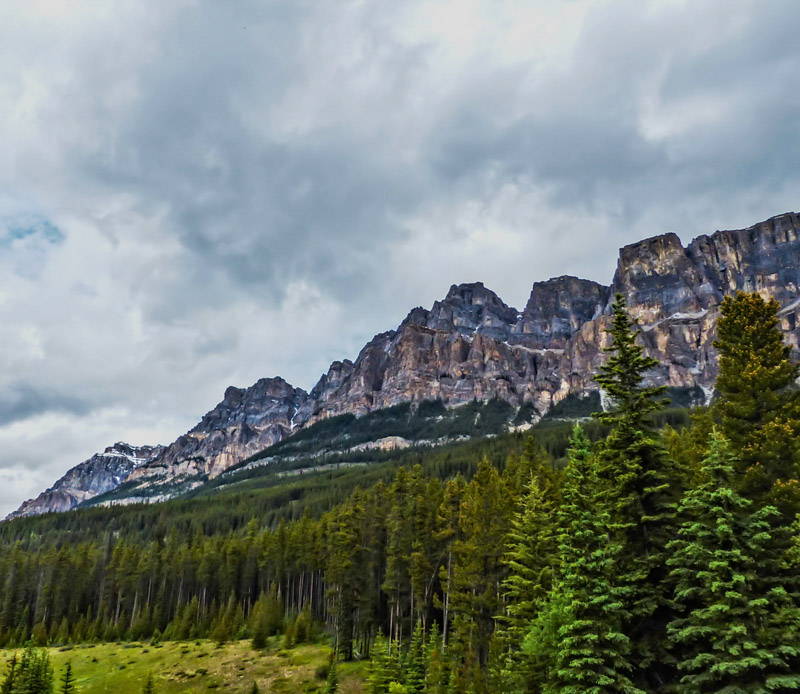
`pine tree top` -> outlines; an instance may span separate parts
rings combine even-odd
[[[642,426],[647,415],[663,406],[656,398],[666,390],[664,386],[644,386],[644,378],[646,373],[659,365],[658,360],[645,355],[643,347],[636,342],[636,338],[639,333],[636,322],[629,314],[624,296],[618,292],[612,305],[612,323],[608,331],[611,337],[611,344],[604,350],[611,355],[606,363],[601,366],[595,380],[609,396],[612,406],[611,410],[594,415],[604,423],[612,426],[626,418]]]

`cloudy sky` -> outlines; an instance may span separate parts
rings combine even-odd
[[[676,231],[686,241],[697,234],[742,227],[800,206],[800,4],[796,0],[622,1],[405,0],[93,1],[0,0],[0,516],[49,485],[64,471],[114,441],[167,443],[186,430],[220,399],[227,384],[246,386],[263,376],[279,375],[308,390],[333,358],[353,358],[372,334],[396,326],[410,308],[440,299],[452,283],[481,280],[512,305],[523,307],[533,281],[567,273],[609,282],[619,246],[663,231]]]

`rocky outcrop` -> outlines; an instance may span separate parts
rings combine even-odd
[[[196,426],[142,466],[133,471],[126,480],[131,486],[170,485],[189,479],[199,483],[206,479],[213,479],[233,465],[286,437],[293,430],[295,416],[309,396],[304,390],[293,387],[281,378],[265,378],[246,389],[229,387],[220,403],[205,415]]]
[[[661,365],[648,375],[652,382],[672,386],[701,387],[709,394],[716,376],[716,354],[712,346],[721,298],[738,290],[757,291],[782,303],[781,324],[796,351],[800,340],[800,216],[789,212],[743,230],[723,231],[698,237],[685,248],[677,235],[669,233],[622,247],[611,286],[568,276],[535,283],[523,312],[509,306],[480,282],[452,286],[444,299],[427,309],[415,307],[397,329],[376,335],[354,360],[335,361],[308,395],[279,378],[261,380],[249,389],[229,388],[222,402],[205,416],[195,428],[127,475],[128,486],[158,488],[161,497],[172,483],[201,484],[309,423],[338,414],[360,414],[404,402],[439,398],[451,407],[474,400],[501,398],[515,405],[531,402],[540,414],[570,393],[597,389],[593,377],[608,345],[609,310],[615,293],[622,293],[641,329],[640,341]]]
[[[609,288],[592,281],[569,276],[563,276],[534,284],[529,300],[520,318],[515,325],[514,332],[523,334],[526,345],[542,348],[563,348],[571,337],[579,331],[582,325],[600,316],[608,300]]]
[[[45,513],[68,511],[83,502],[115,489],[135,470],[145,464],[164,449],[160,446],[133,446],[120,442],[106,448],[104,452],[95,455],[71,469],[50,488],[34,499],[24,502],[18,510],[9,515],[8,519],[17,518]]]
[[[435,303],[430,311],[415,307],[397,330],[377,335],[353,362],[320,379],[301,413],[303,423],[347,411],[359,414],[405,401],[438,398],[453,406],[476,399],[502,398],[516,405],[531,401],[541,414],[570,392],[597,389],[592,377],[604,357],[611,302],[618,291],[626,297],[630,311],[640,324],[642,344],[662,365],[648,376],[654,383],[687,387],[699,386],[709,392],[716,377],[716,355],[712,346],[721,298],[738,290],[759,291],[766,297],[775,297],[784,307],[781,315],[788,342],[797,348],[800,323],[800,216],[790,212],[745,229],[698,237],[685,249],[676,233],[669,233],[622,247],[611,287],[574,277],[564,276],[534,284],[528,303],[521,314],[480,283],[453,286],[444,300]]]

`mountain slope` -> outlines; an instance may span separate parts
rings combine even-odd
[[[653,383],[710,391],[716,375],[716,355],[712,345],[721,297],[738,290],[757,291],[782,303],[781,320],[789,342],[797,351],[800,321],[800,216],[788,212],[745,229],[700,236],[684,248],[678,236],[671,232],[623,247],[610,287],[566,275],[534,284],[527,306],[519,313],[481,283],[454,285],[443,300],[435,302],[431,309],[414,308],[397,328],[373,337],[354,361],[335,361],[309,394],[279,378],[263,379],[248,389],[228,388],[223,401],[207,414],[196,427],[129,474],[125,487],[158,490],[163,497],[200,484],[308,425],[335,415],[352,414],[357,416],[403,403],[440,400],[449,407],[497,398],[517,407],[528,404],[541,416],[568,395],[597,389],[592,379],[607,344],[610,305],[616,291],[625,294],[630,310],[642,327],[641,341],[662,366],[650,373]]]
[[[104,452],[95,455],[71,469],[50,488],[34,499],[24,502],[19,509],[8,516],[9,519],[51,512],[61,512],[69,510],[81,503],[117,488],[132,472],[162,452],[163,446],[146,446],[136,447],[120,442],[106,448]]]
[[[172,443],[145,465],[133,471],[127,479],[130,484],[143,485],[156,482],[161,485],[179,484],[191,479],[190,486],[198,484],[204,479],[212,479],[240,461],[286,437],[293,429],[295,415],[308,397],[305,391],[293,387],[281,378],[265,378],[246,389],[229,387],[220,403],[203,417],[195,427]]]

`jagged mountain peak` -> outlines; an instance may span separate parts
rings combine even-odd
[[[206,433],[231,426],[238,420],[250,424],[258,424],[263,422],[267,410],[295,407],[297,410],[308,394],[300,388],[296,388],[280,377],[260,379],[247,389],[229,386],[226,390],[222,401],[206,414],[189,433]]]
[[[72,468],[48,489],[37,497],[24,502],[19,509],[8,516],[9,519],[51,512],[60,512],[69,510],[82,503],[116,488],[132,472],[156,457],[164,450],[163,446],[136,446],[121,442],[117,442]]]
[[[516,309],[505,304],[496,293],[485,287],[482,282],[452,285],[444,300],[435,302],[428,314],[426,325],[430,328],[440,330],[451,330],[455,328],[461,332],[470,333],[475,332],[499,334],[508,331],[518,318],[518,313]]]
[[[781,325],[797,354],[800,327],[800,216],[789,212],[744,229],[699,236],[685,247],[673,232],[623,246],[611,286],[568,275],[534,283],[526,307],[520,314],[481,282],[452,285],[444,298],[428,308],[413,308],[397,329],[380,333],[366,344],[355,360],[334,361],[309,394],[278,377],[261,379],[248,388],[228,387],[222,400],[200,420],[197,426],[128,474],[126,487],[154,497],[198,485],[313,422],[338,414],[362,414],[403,402],[439,399],[450,407],[476,400],[502,399],[516,406],[530,402],[540,414],[569,394],[598,388],[592,377],[605,354],[610,303],[616,291],[623,293],[642,330],[640,340],[661,365],[648,376],[653,383],[702,388],[709,392],[716,376],[716,354],[713,347],[718,306],[724,295],[740,290],[758,291],[781,302]],[[105,457],[125,459],[124,444],[115,444]]]
[[[564,275],[544,281],[534,283],[530,297],[520,319],[515,327],[515,332],[533,341],[533,345],[541,348],[548,347],[561,347],[586,323],[598,317],[602,312],[607,301],[609,288],[596,282],[567,275]]]
[[[103,454],[118,453],[127,455],[131,455],[137,450],[142,447],[133,446],[125,442],[119,441],[105,448]]]
[[[483,282],[471,282],[471,283],[452,284],[443,302],[453,302],[466,303],[472,305],[483,305],[489,303],[499,303],[505,305],[496,293],[486,287]]]
[[[683,249],[683,245],[679,236],[674,232],[667,232],[659,234],[633,242],[624,246],[620,250],[620,257],[625,258],[650,252],[663,252],[667,249]]]

